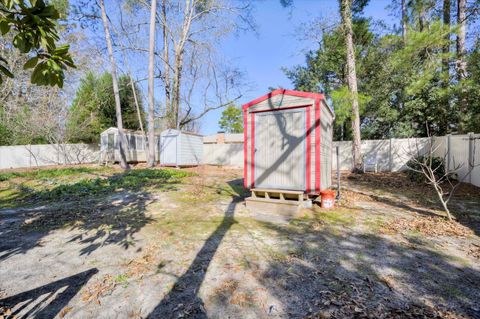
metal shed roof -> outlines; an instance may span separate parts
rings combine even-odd
[[[333,117],[335,117],[334,110],[330,107],[326,101],[324,94],[320,93],[305,92],[292,90],[280,89],[276,89],[267,94],[256,99],[250,102],[243,105],[242,108],[245,112],[248,108],[277,95],[287,95],[300,97],[316,99],[320,99],[324,101],[327,106]]]

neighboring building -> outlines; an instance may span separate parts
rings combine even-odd
[[[109,162],[120,162],[119,139],[118,129],[115,127],[111,127],[100,134],[100,162],[104,163]],[[141,131],[137,131],[124,129],[127,145],[128,146],[126,152],[127,162],[146,162],[147,157],[146,150],[146,141],[144,136]],[[156,144],[158,144],[158,140],[159,134],[156,134]],[[158,160],[158,156],[156,156],[156,160]]]
[[[243,133],[230,133],[226,134],[223,132],[219,132],[216,134],[205,136],[203,138],[203,143],[206,144],[239,144],[243,143],[243,137],[244,139]]]
[[[201,163],[203,151],[203,137],[195,133],[169,129],[159,133],[155,132],[155,161],[160,162],[161,165],[168,166],[193,166]],[[118,128],[112,127],[102,132],[100,136],[100,163],[120,162],[119,139]],[[127,143],[126,155],[128,163],[146,162],[148,158],[146,140],[141,131],[136,131],[124,129],[125,136]]]

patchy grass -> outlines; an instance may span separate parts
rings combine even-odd
[[[46,179],[83,174],[91,174],[109,170],[106,168],[82,167],[68,167],[66,168],[44,169],[38,169],[23,171],[15,171],[11,172],[7,171],[3,172],[0,172],[0,182],[5,181],[16,178],[41,179]]]
[[[137,169],[124,172],[126,173],[115,174],[107,178],[102,178],[88,179],[72,184],[60,185],[50,190],[40,192],[35,196],[39,199],[49,200],[66,198],[73,199],[89,196],[102,195],[125,189],[132,190],[136,190],[150,186],[162,187],[165,184],[179,183],[181,178],[188,176],[190,174],[184,171],[168,169],[155,170],[147,169]]]
[[[307,213],[300,217],[294,219],[290,221],[290,225],[302,230],[303,231],[318,231],[322,229],[326,226],[333,227],[346,227],[352,225],[355,221],[355,210],[349,208],[341,207],[336,207],[336,208],[328,210],[317,208],[310,213]]]
[[[338,225],[347,226],[353,224],[355,220],[355,211],[350,209],[342,208],[337,208],[331,210],[323,211],[316,214],[317,219],[321,220],[331,225]]]
[[[127,274],[119,274],[115,276],[114,275],[113,280],[115,283],[116,284],[120,285],[125,288],[128,287],[128,283],[129,277]]]
[[[373,233],[381,233],[381,231],[385,225],[386,224],[385,217],[375,216],[368,218],[364,221],[365,226]]]
[[[135,169],[124,172],[118,172],[101,170],[96,172],[106,173],[106,176],[92,178],[90,174],[96,171],[91,168],[78,168],[78,171],[72,168],[67,169],[49,170],[40,170],[33,172],[23,172],[19,173],[25,180],[18,184],[11,183],[0,188],[0,208],[13,207],[18,204],[29,202],[34,202],[39,203],[51,201],[74,201],[86,198],[93,198],[110,194],[118,191],[127,190],[131,192],[152,187],[158,190],[166,190],[174,184],[180,183],[181,179],[187,176],[191,176],[193,174],[182,170],[166,169]],[[76,172],[80,175],[72,180],[65,179],[52,181],[45,180],[46,176],[53,177],[60,177],[62,172],[67,172],[67,176]]]

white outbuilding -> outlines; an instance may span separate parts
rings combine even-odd
[[[201,164],[203,153],[203,136],[193,132],[184,131],[172,129],[164,130],[160,135],[160,165],[165,166],[195,166]]]
[[[100,162],[120,162],[119,138],[118,129],[114,127],[111,127],[100,134]],[[127,148],[126,153],[127,161],[132,163],[139,162],[145,162],[147,158],[146,149],[146,141],[142,132],[127,129],[123,129],[127,143]],[[156,137],[156,141],[158,144],[158,134]],[[156,153],[156,160],[158,160],[158,156]]]

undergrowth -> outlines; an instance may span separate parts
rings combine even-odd
[[[136,169],[122,173],[113,175],[107,178],[98,178],[82,180],[73,184],[68,184],[60,185],[50,190],[44,190],[34,194],[35,198],[42,200],[48,200],[64,198],[72,199],[107,194],[119,190],[125,189],[132,190],[137,190],[141,188],[155,185],[159,187],[163,187],[167,185],[179,182],[181,178],[188,176],[192,174],[184,171],[169,169],[163,169],[159,170],[153,169]]]
[[[88,173],[86,174],[94,173],[100,170],[99,168],[87,167],[66,167],[68,168],[44,169],[40,169],[27,171],[17,172],[0,172],[0,182],[9,180],[14,178],[18,178],[45,179],[64,176],[80,174],[81,173]]]
[[[120,190],[136,191],[148,187],[154,187],[158,189],[165,189],[174,184],[179,182],[184,177],[191,175],[192,173],[180,170],[168,169],[135,169],[128,171],[114,174],[107,177],[87,177],[79,180],[75,174],[95,172],[95,168],[65,168],[67,169],[44,170],[14,173],[7,173],[11,175],[3,175],[4,178],[12,178],[13,174],[18,174],[14,177],[29,177],[27,184],[33,180],[40,181],[39,185],[47,185],[47,188],[21,188],[24,183],[15,186],[16,191],[8,196],[1,196],[0,201],[0,207],[9,207],[13,200],[17,205],[19,201],[60,201],[77,200],[88,197],[107,195]],[[43,183],[42,179],[57,176],[68,176],[72,176],[73,182],[69,183],[68,179],[62,180],[53,187],[48,187],[48,181]],[[5,188],[2,193],[8,192],[10,190]]]

